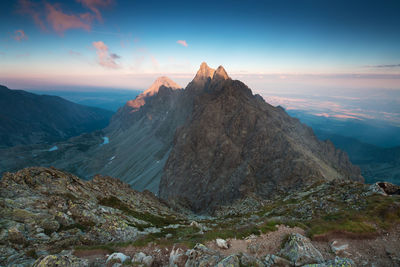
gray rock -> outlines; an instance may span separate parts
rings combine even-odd
[[[256,258],[250,255],[243,253],[240,257],[240,262],[242,266],[248,266],[259,267],[263,267],[266,265],[263,262]]]
[[[283,248],[279,253],[282,256],[290,260],[295,266],[299,266],[307,264],[321,263],[325,260],[322,255],[312,244],[309,239],[297,233],[293,234],[290,234]]]
[[[8,238],[10,241],[11,242],[17,244],[22,244],[26,243],[26,239],[23,233],[16,227],[13,227],[8,230]]]
[[[185,255],[189,258],[188,259],[185,264],[185,267],[211,266],[216,266],[218,262],[222,259],[221,255],[216,251],[208,248],[202,244],[197,243],[193,249],[187,251]]]
[[[287,260],[281,257],[271,254],[267,254],[264,259],[265,266],[268,267],[273,267],[277,266],[282,267],[289,267],[293,265]]]
[[[186,256],[183,250],[179,248],[175,249],[176,248],[172,248],[169,259],[169,267],[181,267],[185,266],[185,264],[188,258],[187,254]]]
[[[49,256],[45,256],[41,257],[34,262],[33,267],[58,267],[62,266],[75,267],[84,267],[89,266],[89,261],[86,259],[77,258],[77,257],[71,255],[67,256],[63,255],[47,255]]]
[[[346,258],[335,257],[335,259],[326,261],[322,263],[316,264],[309,264],[302,266],[305,267],[350,267],[355,266],[354,262],[350,259]]]
[[[240,266],[240,262],[238,257],[235,255],[231,255],[225,258],[217,264],[217,267],[238,267]]]

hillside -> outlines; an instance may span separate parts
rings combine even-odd
[[[19,145],[28,145],[40,143],[51,143],[67,139],[85,132],[89,132],[106,127],[112,115],[112,112],[98,108],[84,106],[76,104],[56,96],[38,95],[19,90],[11,90],[4,86],[0,86],[0,148],[9,147]]]

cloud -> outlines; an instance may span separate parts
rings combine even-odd
[[[396,68],[400,67],[400,64],[385,64],[381,65],[375,65],[369,66],[367,67],[374,68]]]
[[[65,31],[69,29],[78,28],[84,29],[88,31],[91,29],[91,24],[90,14],[86,13],[79,16],[73,15],[69,15],[62,12],[62,10],[50,4],[46,4],[47,20],[52,27],[55,31],[61,34]]]
[[[66,30],[73,29],[83,29],[89,31],[91,30],[92,23],[94,19],[102,21],[102,17],[99,8],[101,7],[105,7],[113,3],[113,0],[75,0],[91,11],[89,12],[72,14],[68,14],[64,12],[59,4],[51,4],[44,1],[44,4],[35,2],[30,0],[18,0],[17,12],[21,14],[30,16],[39,27],[43,30],[50,28],[62,35]]]
[[[177,43],[185,47],[188,47],[188,45],[186,41],[184,40],[178,40]]]
[[[37,4],[32,2],[28,0],[19,0],[18,3],[18,7],[17,12],[23,15],[27,15],[31,17],[34,21],[42,30],[46,30],[46,28],[42,18],[43,16],[42,12],[40,12],[40,8]]]
[[[102,18],[102,16],[99,10],[99,7],[106,7],[112,4],[114,2],[111,0],[75,0],[80,3],[84,6],[91,10],[95,15],[98,20],[100,21],[104,20]]]
[[[69,55],[77,57],[80,57],[82,54],[78,52],[71,50],[68,51]]]
[[[15,34],[13,38],[17,41],[20,42],[22,40],[28,40],[28,37],[23,30],[17,30],[16,29]]]
[[[92,43],[96,50],[97,55],[99,64],[104,67],[114,69],[120,68],[120,67],[116,62],[115,60],[120,58],[120,56],[116,54],[112,53],[109,52],[108,46],[103,43],[105,42],[99,41],[98,42],[94,42]]]
[[[120,56],[114,53],[111,53],[110,56],[112,59],[117,59],[122,58]]]

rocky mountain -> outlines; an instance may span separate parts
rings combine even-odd
[[[85,132],[89,132],[106,127],[113,113],[106,110],[76,104],[56,96],[38,95],[19,90],[11,90],[4,86],[0,86],[0,147],[9,147],[19,145],[27,145],[39,143],[51,143],[69,138]]]
[[[318,266],[398,266],[400,262],[400,229],[398,223],[400,219],[400,187],[386,183],[375,184],[371,186],[349,180],[318,183],[280,194],[273,200],[264,200],[255,196],[233,202],[220,208],[214,216],[203,216],[175,211],[148,191],[140,192],[134,190],[120,180],[100,175],[89,181],[84,181],[73,175],[53,168],[34,167],[24,169],[14,173],[6,173],[0,181],[0,266],[122,266],[169,266],[173,267],[198,266]]]
[[[223,67],[213,70],[203,63],[192,82],[187,87],[183,93],[193,98],[191,114],[182,127],[178,128],[175,134],[173,146],[165,165],[159,192],[161,197],[170,201],[180,203],[198,212],[205,211],[253,193],[264,198],[270,198],[284,191],[289,191],[300,186],[309,185],[318,181],[349,180],[363,181],[359,169],[351,164],[345,152],[335,149],[332,143],[319,141],[313,133],[311,129],[288,115],[283,109],[269,105],[258,95],[253,95],[250,89],[240,81],[230,79]]]
[[[18,149],[4,151],[0,154],[8,155],[0,165],[3,170],[17,170],[22,167],[31,166],[54,166],[88,179],[98,173],[119,178],[138,190],[148,189],[169,201],[198,212],[213,212],[217,207],[238,199],[253,195],[263,198],[272,198],[277,194],[320,181],[349,180],[363,181],[359,169],[351,164],[345,152],[335,149],[331,142],[318,141],[311,129],[288,115],[283,109],[271,106],[258,95],[253,95],[250,89],[240,81],[232,80],[222,66],[215,70],[202,63],[195,77],[184,90],[178,85],[166,77],[158,78],[151,87],[121,108],[113,117],[109,126],[101,132],[84,135],[65,142],[57,143],[58,151],[45,151],[40,147],[31,147],[26,150]],[[13,160],[19,164],[10,163],[10,154]]]
[[[400,184],[400,146],[394,147],[384,148],[358,141],[357,139],[352,138],[339,135],[326,133],[319,131],[320,138],[324,140],[327,139],[331,140],[335,145],[335,146],[348,153],[351,162],[359,166],[367,183],[374,183],[382,180],[397,184]]]

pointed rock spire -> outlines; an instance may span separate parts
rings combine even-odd
[[[227,73],[223,67],[221,66],[220,65],[214,73],[213,78],[214,79],[221,79],[225,80],[230,78],[229,77]]]
[[[208,63],[203,62],[200,66],[200,68],[197,72],[195,77],[194,80],[202,80],[210,78],[211,79],[213,77],[215,70],[211,68],[206,64]]]

